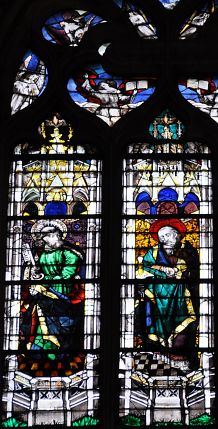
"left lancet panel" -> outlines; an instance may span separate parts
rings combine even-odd
[[[16,76],[13,88],[13,93],[11,101],[11,113],[12,115],[21,110],[27,107],[31,104],[42,94],[45,89],[47,85],[48,79],[48,71],[43,61],[35,54],[32,51],[28,50],[25,54]]]
[[[99,16],[87,11],[81,10],[66,10],[58,13],[47,19],[42,29],[42,34],[45,39],[50,42],[56,44],[64,46],[71,46],[75,47],[79,45],[83,37],[88,30],[97,25],[106,21]]]
[[[4,368],[3,425],[13,422],[19,422],[29,426],[47,424],[74,425],[84,420],[93,424],[98,421],[98,404],[99,396],[98,385],[100,295],[99,271],[100,265],[101,199],[101,161],[93,157],[93,148],[74,144],[73,129],[56,113],[52,118],[42,123],[39,129],[41,142],[38,147],[27,143],[15,147],[11,168],[9,191],[7,254],[5,298],[4,339],[5,360]]]

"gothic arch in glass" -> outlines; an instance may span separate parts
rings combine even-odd
[[[192,0],[109,0],[104,2],[81,0],[38,0],[36,9],[34,0],[20,0],[20,10],[15,20],[7,15],[8,27],[2,43],[3,77],[0,81],[3,116],[0,168],[2,194],[0,247],[4,253],[7,246],[6,270],[1,258],[1,277],[5,292],[5,303],[2,288],[0,299],[5,310],[0,323],[5,328],[3,353],[0,364],[4,369],[2,427],[47,425],[76,426],[97,426],[107,429],[130,426],[214,425],[214,373],[212,247],[212,171],[214,176],[213,160],[217,143],[217,61],[210,24],[217,24],[217,1]],[[121,331],[120,326],[119,302],[121,302]],[[123,213],[120,205],[123,194]],[[6,196],[9,175],[9,192]]]
[[[9,188],[7,252],[4,350],[6,354],[4,368],[3,421],[12,425],[12,421],[30,426],[55,423],[71,426],[83,420],[84,424],[97,422],[99,394],[99,371],[100,287],[99,283],[101,212],[101,161],[96,159],[93,147],[79,145],[74,140],[74,129],[57,112],[39,126],[38,145],[23,142],[15,147],[11,164]]]
[[[149,128],[152,138],[144,142],[131,144],[127,147],[126,158],[123,162],[123,231],[122,252],[123,256],[121,298],[120,407],[120,415],[124,424],[134,423],[139,426],[159,425],[167,421],[175,424],[198,425],[214,421],[214,355],[211,351],[214,345],[213,295],[214,297],[212,241],[213,223],[211,162],[211,152],[208,146],[195,141],[187,141],[182,135],[181,129],[186,129],[179,119],[167,109],[155,118]]]

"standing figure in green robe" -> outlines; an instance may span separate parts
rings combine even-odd
[[[177,355],[186,354],[187,349],[192,350],[196,345],[196,338],[198,305],[197,292],[198,285],[196,285],[199,274],[199,259],[197,251],[188,240],[181,244],[181,239],[185,236],[186,228],[184,224],[178,219],[161,219],[156,221],[151,225],[150,232],[152,236],[159,243],[148,250],[143,259],[143,266],[144,270],[153,281],[145,287],[146,310],[145,325],[146,336],[150,344],[158,344],[162,347],[167,348],[175,348]]]
[[[82,330],[84,310],[84,288],[79,279],[79,272],[81,263],[83,258],[81,250],[64,241],[64,237],[67,231],[66,225],[60,220],[40,220],[33,225],[31,232],[33,238],[36,244],[37,254],[31,256],[30,260],[25,269],[24,275],[25,279],[34,280],[28,287],[28,291],[23,290],[23,304],[21,310],[22,315],[21,324],[21,334],[22,342],[27,350],[31,350],[38,351],[43,350],[48,352],[48,358],[54,360],[56,355],[52,351],[76,349],[82,347]]]

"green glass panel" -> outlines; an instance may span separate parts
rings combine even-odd
[[[209,415],[205,413],[199,417],[195,418],[190,421],[190,425],[195,426],[211,426],[215,424],[215,419],[214,417]]]
[[[171,112],[167,109],[161,113],[161,114],[156,117],[150,125],[149,127],[149,131],[150,135],[156,139],[173,140],[178,140],[184,134],[185,128],[181,121]]]
[[[72,423],[72,426],[75,427],[90,426],[94,426],[98,425],[99,421],[98,419],[93,418],[89,416],[87,416],[85,417],[80,419]]]
[[[142,426],[142,422],[141,418],[131,415],[126,415],[128,416],[123,416],[121,419],[121,421],[122,425],[127,426],[135,427],[139,427]]]
[[[2,422],[2,426],[5,427],[26,427],[27,425],[26,423],[19,421],[16,419],[14,418],[10,418]]]

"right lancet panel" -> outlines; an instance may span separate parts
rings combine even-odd
[[[151,143],[141,143],[127,147],[128,154],[123,162],[123,232],[122,253],[121,324],[120,378],[121,382],[120,407],[120,414],[123,424],[133,422],[139,426],[163,422],[192,425],[213,423],[214,393],[213,373],[214,369],[213,285],[212,276],[212,184],[210,151],[208,147],[196,142],[181,142],[175,129],[174,137],[168,133],[167,139],[166,130],[161,140]]]

